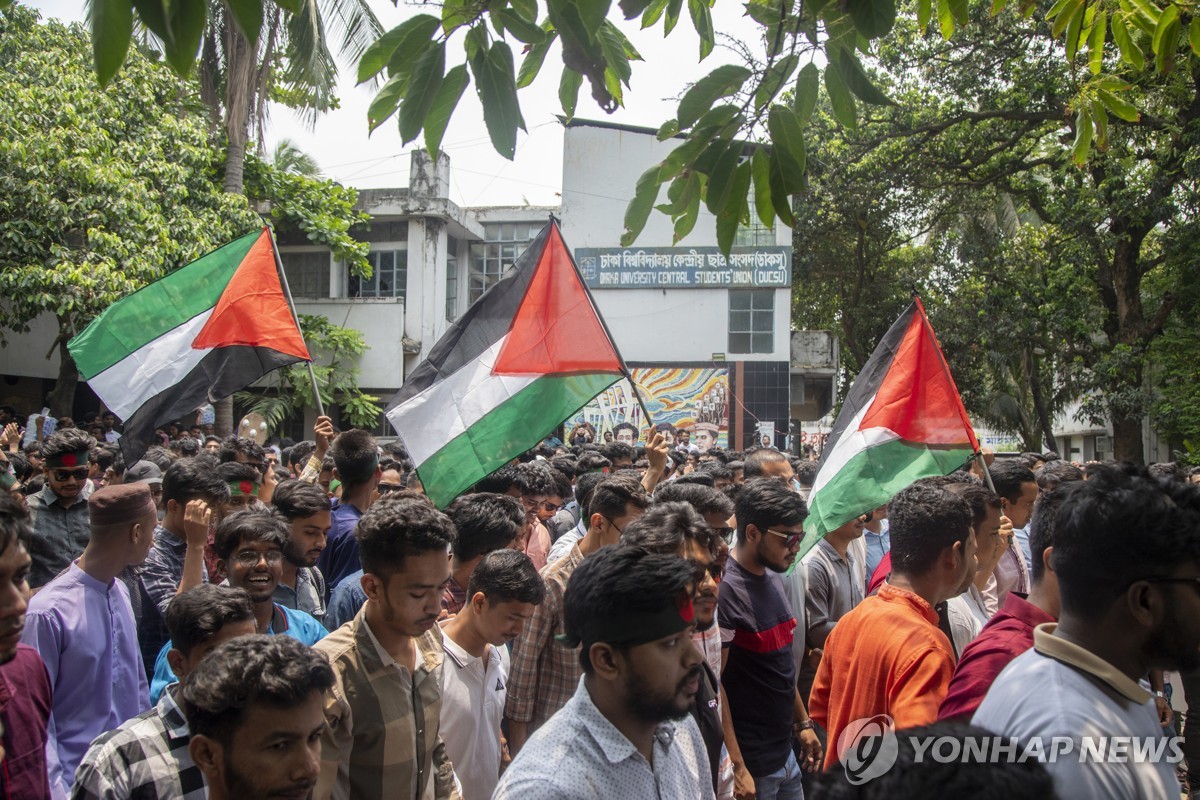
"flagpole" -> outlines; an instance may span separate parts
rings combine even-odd
[[[302,340],[303,335],[295,308],[294,302],[282,263],[278,246],[270,226],[263,225],[271,239],[272,249],[281,283],[287,302],[297,328],[301,333]],[[310,359],[306,361],[306,367],[311,383],[318,416],[326,416],[318,385],[312,365],[311,352]]]
[[[635,381],[602,314],[600,313],[593,296],[576,263],[572,253],[564,245],[564,249],[594,313],[601,325],[620,363],[623,376],[629,381],[632,392],[645,419],[649,430],[653,432],[653,424],[651,416],[639,392]],[[549,223],[558,229],[558,219],[551,213]],[[561,231],[558,231],[561,240]],[[651,439],[649,434],[647,440]]]

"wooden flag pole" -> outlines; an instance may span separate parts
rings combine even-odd
[[[287,302],[297,328],[303,340],[303,335],[295,308],[294,302],[282,263],[277,243],[270,226],[263,226],[270,236],[272,249],[281,283]],[[326,416],[318,385],[312,365],[311,354],[310,350],[310,359],[306,361],[306,366],[312,387],[318,416]],[[307,350],[307,341],[305,345]]]

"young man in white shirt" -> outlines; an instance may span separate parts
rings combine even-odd
[[[500,649],[516,638],[545,596],[545,586],[531,560],[523,553],[507,549],[493,551],[484,556],[472,572],[467,587],[467,602],[459,613],[441,624],[445,654],[442,672],[441,736],[460,784],[463,800],[489,800],[498,782],[504,745],[500,729],[506,698],[507,674],[502,665]]]

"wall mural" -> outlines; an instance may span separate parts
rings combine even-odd
[[[703,451],[713,446],[728,447],[729,385],[727,368],[657,367],[632,367],[631,372],[654,423],[670,423],[676,430],[691,429],[691,443]],[[644,429],[643,415],[628,381],[623,379],[594,399],[577,414],[565,422],[567,432],[578,424],[587,422],[596,430],[597,442],[605,441],[604,434],[609,431],[617,441],[633,444]]]

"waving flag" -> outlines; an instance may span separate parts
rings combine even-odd
[[[948,474],[961,467],[980,447],[954,382],[919,298],[915,300],[889,329],[854,382],[827,441],[810,496],[810,514],[805,528],[819,535],[806,538],[797,559],[818,543],[819,538],[859,515],[887,502],[892,496],[919,478]]]
[[[513,273],[489,289],[434,345],[427,360],[413,370],[385,413],[406,445],[428,496],[442,508],[468,487],[540,441],[587,402],[628,373],[581,280],[554,220],[550,222],[517,260]]]
[[[311,359],[280,281],[273,239],[268,228],[242,237],[169,274],[112,305],[67,345],[81,374],[108,409],[125,422],[120,444],[127,465],[138,461],[152,442],[154,429],[244,388],[276,368]]]

